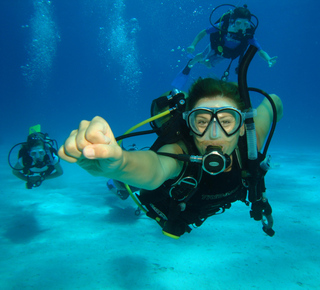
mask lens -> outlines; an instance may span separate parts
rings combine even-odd
[[[246,20],[239,20],[239,19],[235,21],[235,26],[240,29],[248,29],[250,27],[250,23]]]
[[[217,112],[217,119],[219,124],[223,130],[227,135],[230,135],[234,133],[240,128],[241,124],[241,116],[238,111],[228,109],[224,109]]]
[[[219,108],[215,109],[208,108],[206,109],[196,109],[190,112],[188,119],[189,124],[190,128],[196,135],[203,136],[206,131],[208,127],[212,122],[212,120],[216,120],[223,132],[228,136],[232,135],[239,129],[242,124],[242,119],[241,112],[236,109],[223,108]]]
[[[39,150],[34,150],[30,151],[29,155],[32,157],[36,157],[37,155],[42,157],[43,156],[45,155],[45,150],[41,149]]]
[[[211,111],[203,110],[199,109],[201,110],[196,110],[190,114],[189,118],[189,122],[191,129],[194,133],[198,135],[202,135],[205,131],[210,123],[210,122],[212,118],[212,113]]]

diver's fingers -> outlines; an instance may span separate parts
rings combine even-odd
[[[108,123],[102,118],[98,116],[97,116],[92,119],[92,120],[89,125],[86,129],[85,134],[85,138],[89,143],[94,144],[108,144],[115,143],[116,141],[114,137],[113,133]]]
[[[110,144],[95,144],[89,145],[84,148],[83,153],[84,157],[88,159],[108,159],[107,162],[112,162],[120,160],[122,156],[122,149],[117,143],[109,145]]]
[[[80,122],[78,130],[73,130],[59,151],[60,157],[65,160],[69,162],[76,162],[81,156],[84,149],[88,146],[95,144],[103,144],[108,145],[112,144],[117,145],[116,141],[109,125],[103,118],[99,117],[94,117],[91,122],[84,120]],[[105,149],[99,149],[97,154],[88,148],[87,153],[87,157],[91,159],[100,158],[104,158],[100,156],[109,156],[106,152],[106,148],[101,147]]]
[[[122,151],[120,147],[117,143],[115,139],[112,131],[108,123],[102,118],[97,116],[98,117],[93,118],[89,126],[86,130],[85,135],[85,139],[91,143],[84,147],[82,151],[85,158],[90,159],[109,159],[108,162],[118,160],[122,157]]]
[[[68,141],[72,142],[70,145],[70,149],[68,146],[67,150],[69,153],[69,149],[70,151],[77,155],[71,155],[79,158],[82,153],[83,150],[86,146],[92,144],[86,138],[86,130],[87,132],[89,125],[90,127],[90,121],[84,120],[82,120],[79,125],[78,130],[76,130],[76,134],[74,134],[74,140],[72,140],[72,136],[74,131],[70,134],[70,136],[67,140],[70,138],[70,140]]]
[[[115,141],[113,134],[107,122],[103,118],[99,117],[94,117],[91,122],[84,120],[80,122],[78,131],[76,135],[75,143],[78,153],[82,153],[83,149],[87,146],[93,144],[109,144],[113,141]],[[71,156],[78,157],[79,154]]]
[[[78,134],[78,130],[73,130],[68,137],[65,142],[60,148],[58,153],[61,158],[67,161],[72,163],[76,162],[79,157],[80,157],[82,153],[81,150],[80,152],[76,143],[76,137]]]
[[[70,156],[66,154],[65,150],[65,146],[63,144],[59,149],[58,154],[60,158],[68,162],[73,163],[77,162],[78,159]]]
[[[275,56],[271,58],[270,61],[272,64],[273,66],[277,61],[278,56]]]

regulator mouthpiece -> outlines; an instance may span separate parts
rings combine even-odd
[[[220,146],[208,146],[202,160],[202,167],[204,171],[205,171],[211,175],[216,175],[222,172],[229,166],[231,162],[230,157],[226,154],[224,155]]]

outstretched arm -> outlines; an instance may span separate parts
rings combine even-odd
[[[12,172],[15,176],[22,180],[27,181],[27,176],[26,176],[18,170],[13,169]],[[22,171],[23,168],[18,161],[15,166],[14,167],[14,168],[19,169],[21,169]]]
[[[66,161],[74,163],[77,162],[77,164],[94,176],[103,176],[121,181],[128,184],[139,188],[148,189],[155,189],[168,179],[176,177],[180,172],[182,167],[181,163],[172,158],[158,155],[151,151],[125,151],[117,144],[112,131],[108,123],[102,117],[95,117],[91,122],[87,121],[82,121],[78,130],[73,130],[68,138],[59,150],[59,156]],[[181,149],[177,144],[163,146],[161,150],[172,153],[182,153]]]
[[[205,37],[207,33],[206,34],[206,29],[205,29],[198,33],[198,34],[193,41],[191,45],[187,48],[187,52],[192,53],[195,51],[195,48],[198,43]]]
[[[271,57],[268,55],[268,53],[262,50],[261,49],[258,53],[260,57],[268,62],[269,67],[271,67],[276,63],[276,59],[278,58],[277,56]]]

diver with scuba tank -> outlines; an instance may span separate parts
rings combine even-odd
[[[29,189],[40,186],[44,180],[56,178],[63,174],[63,170],[60,164],[60,159],[58,156],[57,151],[58,145],[56,140],[50,138],[47,134],[40,132],[40,125],[37,125],[30,128],[28,137],[26,142],[19,143],[12,147],[8,156],[8,162],[12,169],[12,173],[17,177],[25,181],[26,181],[26,188]],[[14,166],[11,163],[11,153],[16,147],[21,146],[18,155],[18,160]]]
[[[249,45],[255,46],[258,50],[259,56],[267,62],[269,67],[272,67],[276,62],[277,56],[270,57],[268,53],[262,49],[254,35],[259,23],[258,18],[248,10],[246,5],[243,7],[239,7],[229,4],[223,4],[214,8],[211,13],[209,18],[211,26],[199,32],[191,44],[186,50],[189,54],[190,59],[184,68],[176,77],[172,83],[172,87],[182,90],[188,79],[190,71],[195,64],[198,63],[204,64],[206,67],[211,68],[226,59],[230,59],[230,62],[227,68],[222,75],[221,80],[227,81],[230,73],[230,68],[234,60],[239,58],[239,64],[241,61],[243,56]],[[203,51],[193,56],[197,45],[207,34],[210,38],[210,42]],[[226,12],[217,20],[213,23],[212,19],[213,13],[223,7],[230,7],[230,9]],[[238,71],[238,66],[236,69],[236,74]]]

